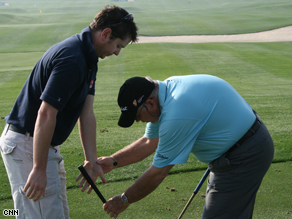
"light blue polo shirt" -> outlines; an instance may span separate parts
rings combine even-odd
[[[200,161],[206,163],[211,162],[222,155],[244,135],[252,125],[256,118],[250,106],[230,84],[223,80],[217,77],[209,75],[189,75],[187,76],[177,76],[171,77],[162,82],[158,80],[159,86],[159,92],[158,97],[161,110],[161,114],[158,122],[147,124],[144,137],[150,138],[159,138],[158,147],[154,156],[153,165],[159,168],[169,165],[181,164],[186,162],[191,152]]]

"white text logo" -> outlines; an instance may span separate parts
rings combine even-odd
[[[120,107],[121,111],[127,111],[127,106],[125,107]]]

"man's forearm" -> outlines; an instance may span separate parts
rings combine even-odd
[[[40,108],[38,112],[37,120],[35,126],[33,142],[33,168],[29,175],[25,186],[23,191],[24,191],[29,199],[33,199],[33,201],[37,201],[42,194],[44,197],[47,183],[47,179],[46,170],[47,165],[48,153],[50,145],[56,124],[56,115],[58,110],[47,103],[43,101]]]
[[[94,162],[95,163],[97,159],[96,142],[96,120],[93,109],[94,96],[92,95],[88,95],[85,102],[84,106],[78,121],[80,137],[84,152],[85,160],[90,162]]]
[[[38,113],[38,115],[35,126],[33,142],[33,167],[44,171],[46,170],[48,152],[52,139],[56,124],[56,116],[57,110],[53,108],[48,104],[44,102],[43,102]]]
[[[156,150],[158,142],[158,139],[149,139],[145,137],[143,137],[122,149],[112,155],[112,157],[114,157],[118,164],[117,167],[120,167],[132,164],[140,161],[144,159],[150,155]]]
[[[83,147],[85,159],[86,161],[95,162],[96,162],[97,157],[96,142],[96,120],[94,114],[90,115],[87,115],[80,118],[78,122],[79,126],[79,130],[81,142]]]
[[[129,203],[137,202],[138,201],[142,199],[152,192],[158,187],[168,174],[173,165],[169,166],[168,166],[161,168],[157,168],[153,166],[152,166],[145,171],[136,181],[136,182],[125,191],[125,195],[127,196]]]

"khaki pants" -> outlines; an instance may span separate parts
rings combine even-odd
[[[29,136],[29,134],[24,135],[8,130],[6,126],[1,136],[0,147],[2,157],[7,173],[11,187],[11,190],[14,203],[14,208],[19,210],[19,214],[18,219],[58,219],[69,218],[69,213],[66,194],[66,181],[64,163],[58,147],[50,147],[49,150],[47,165],[47,185],[45,193],[45,196],[41,196],[39,200],[35,202],[31,199],[28,199],[23,191],[25,185],[33,165],[33,138]]]

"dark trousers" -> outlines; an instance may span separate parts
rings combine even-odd
[[[210,171],[210,176],[208,180],[208,184],[205,204],[202,217],[204,219],[248,219],[252,218],[253,211],[256,195],[264,176],[272,163],[274,152],[274,147],[272,139],[264,123],[262,123],[261,126],[255,134],[244,142],[240,147],[229,153],[224,154],[219,158],[209,164]]]

